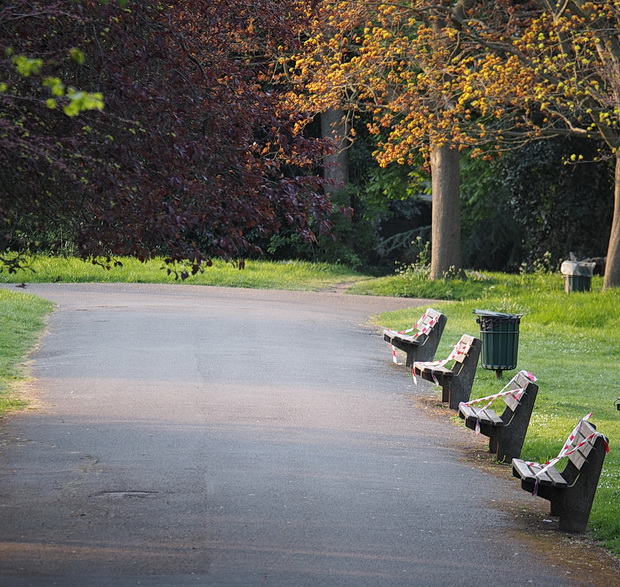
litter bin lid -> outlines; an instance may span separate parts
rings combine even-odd
[[[511,314],[491,311],[474,309],[473,312],[475,314],[481,316],[496,318],[521,318],[524,314]]]
[[[561,265],[560,271],[563,275],[574,276],[592,277],[594,268],[595,268],[596,264],[592,262],[586,262],[564,261]]]

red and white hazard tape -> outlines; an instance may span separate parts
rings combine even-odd
[[[531,381],[534,382],[538,379],[531,373],[523,370],[504,386],[501,391],[493,395],[467,401],[469,402],[462,402],[458,405],[464,405],[471,408],[473,404],[488,402],[479,410],[481,411],[487,409],[496,400],[502,397],[512,394],[514,398],[518,401],[520,400],[526,388],[507,389],[514,379],[516,377],[521,373]],[[475,433],[480,436],[480,418],[477,418]]]
[[[561,459],[570,455],[578,451],[581,447],[585,445],[593,438],[598,436],[602,436],[604,440],[605,452],[609,454],[609,446],[605,436],[598,432],[593,433],[576,445],[572,444],[576,437],[580,425],[582,421],[591,419],[592,413],[590,413],[580,420],[567,439],[558,456],[542,464],[531,462],[525,462],[529,467],[541,467],[541,469],[535,473],[534,477],[536,478],[534,488],[532,492],[534,496],[537,494],[540,476]]]
[[[420,329],[419,324],[424,322],[427,317],[427,312],[425,312],[420,319],[414,325],[414,326],[406,330],[395,332],[398,334],[407,334],[414,331],[418,331],[411,337],[415,339],[422,335],[428,335],[436,323],[437,321],[437,317],[431,317],[428,323],[423,325]],[[404,363],[399,362],[397,356],[396,349],[392,343],[391,347],[392,355],[392,359],[394,363],[398,365],[402,365]]]
[[[422,365],[426,367],[430,367],[434,368],[438,367],[442,367],[454,360],[460,355],[465,354],[463,351],[459,350],[459,345],[460,344],[456,343],[453,350],[447,358],[441,361],[437,361],[417,362],[417,364]],[[417,385],[417,379],[415,373],[415,362],[412,368],[412,375],[414,383]],[[431,375],[435,384],[439,386],[439,382],[434,372],[431,372]]]

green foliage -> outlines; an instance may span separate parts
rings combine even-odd
[[[352,233],[347,236],[362,266],[378,268],[382,271],[392,268],[395,262],[410,262],[414,260],[418,252],[412,243],[419,235],[426,240],[430,227],[430,203],[422,198],[429,194],[429,177],[421,158],[416,166],[390,165],[385,168],[380,167],[372,154],[376,147],[376,137],[369,135],[363,114],[355,125],[356,140],[348,151],[350,183],[344,191],[353,210],[352,223]]]
[[[49,88],[52,96],[59,97],[65,95],[65,87],[60,78],[54,77],[47,77],[42,80],[42,85]]]
[[[43,60],[39,58],[30,58],[23,55],[13,55],[12,61],[18,73],[23,76],[26,77],[39,74],[43,66]]]
[[[461,178],[462,250],[464,266],[482,270],[515,270],[519,265],[521,258],[521,225],[516,220],[510,202],[510,192],[502,181],[498,169],[500,162],[496,160],[488,161],[479,158],[473,159],[464,155],[461,161]]]
[[[351,201],[354,197],[354,188],[349,188],[338,191],[331,196],[332,212],[330,217],[331,227],[329,235],[322,235],[315,229],[317,236],[315,241],[304,240],[298,233],[282,231],[271,237],[265,247],[266,259],[279,260],[296,259],[319,263],[341,264],[354,269],[359,269],[368,264],[368,252],[373,249],[376,243],[371,224],[365,220],[362,216],[351,209]]]
[[[83,65],[86,61],[86,57],[83,51],[78,48],[75,47],[69,50],[69,56],[79,65]]]
[[[575,140],[559,139],[534,143],[490,160],[463,156],[461,162],[461,189],[463,252],[464,265],[477,270],[496,271],[536,271],[541,262],[549,269],[555,269],[572,251],[579,258],[604,256],[612,208],[612,188],[607,161],[591,162],[596,156],[596,144]],[[415,197],[429,192],[428,178],[421,163],[416,169],[399,165],[392,165],[384,169],[370,163],[365,172],[363,184],[357,186],[357,196],[364,214],[375,224],[378,241],[378,263],[411,262],[418,252],[413,242],[418,237],[428,240],[430,223],[421,222],[420,210],[427,203]],[[567,163],[574,152],[580,153],[575,158],[579,163]]]
[[[90,110],[103,110],[104,106],[103,94],[99,92],[88,92],[78,91],[73,88],[67,88],[66,96],[70,102],[62,108],[66,115],[71,117],[79,115],[82,112]]]
[[[423,171],[421,167],[409,167],[402,165],[392,164],[385,168],[376,166],[369,168],[367,180],[363,187],[363,194],[365,206],[365,213],[369,219],[375,219],[389,211],[391,202],[418,199],[422,195],[430,195],[430,188],[429,175]]]
[[[591,162],[597,155],[597,144],[574,139],[559,139],[537,142],[489,160],[479,158],[471,159],[465,152],[461,162],[462,241],[464,265],[477,270],[496,271],[516,271],[524,267],[531,272],[544,259],[547,267],[553,269],[573,251],[579,258],[604,256],[612,207],[608,163],[603,161]],[[350,151],[352,188],[357,202],[356,211],[369,221],[377,239],[376,254],[366,253],[366,258],[377,264],[412,263],[418,251],[413,243],[417,237],[427,240],[430,236],[430,216],[426,222],[424,208],[429,205],[418,197],[429,193],[429,177],[421,159],[415,167],[394,164],[381,169],[370,154],[376,140],[358,129],[357,141]],[[568,163],[575,152],[578,163]]]
[[[613,189],[608,161],[597,161],[599,145],[592,141],[563,138],[532,143],[500,159],[494,167],[500,184],[509,194],[510,214],[519,234],[523,249],[521,262],[530,264],[548,254],[554,264],[566,259],[572,251],[578,258],[601,257],[606,254],[613,207]],[[571,155],[576,155],[577,163],[570,163]]]
[[[66,88],[64,83],[59,77],[51,76],[41,78],[41,86],[49,89],[52,96],[45,101],[48,108],[55,109],[58,105],[57,99],[63,99],[63,111],[67,116],[74,117],[85,111],[92,110],[102,110],[104,106],[103,94],[99,92],[91,92],[79,91],[72,87]],[[18,74],[24,77],[37,76],[41,73],[45,65],[44,59],[28,57],[24,55],[12,55],[11,59]],[[79,48],[74,48],[69,51],[69,57],[79,65],[84,64],[86,58],[84,53]],[[0,92],[6,92],[9,88],[8,84],[4,83],[0,87]],[[13,52],[8,48],[9,53]]]

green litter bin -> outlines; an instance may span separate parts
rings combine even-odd
[[[482,342],[481,356],[481,364],[484,369],[495,370],[498,378],[502,377],[502,371],[515,369],[517,364],[520,319],[524,314],[511,314],[480,310],[473,310],[477,316],[476,321],[480,326],[480,338]]]
[[[586,292],[591,290],[591,281],[596,264],[591,262],[564,261],[561,265],[560,270],[564,279],[564,288],[566,293],[577,292]]]

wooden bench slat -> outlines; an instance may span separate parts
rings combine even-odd
[[[420,367],[419,363],[416,363],[416,369],[426,373],[434,372],[447,373],[452,372],[452,370],[447,368],[444,366],[435,366],[433,367],[429,366],[425,366],[423,365]]]
[[[577,469],[581,469],[587,460],[587,458],[594,445],[595,437],[589,439],[586,443],[574,452],[567,456]],[[576,446],[590,437],[596,430],[592,425],[585,420],[583,420],[575,433],[575,438],[572,444]]]
[[[456,346],[456,351],[454,361],[462,363],[468,354],[473,344],[474,338],[469,335],[463,335],[459,341]]]
[[[495,426],[503,426],[504,424],[500,416],[495,413],[492,409],[483,409],[478,412],[478,417],[481,421],[491,423]]]
[[[465,404],[461,404],[459,407],[459,415],[463,418],[465,419],[470,418],[475,418],[476,416],[476,412],[475,408],[472,407]]]
[[[469,406],[462,404],[459,408],[460,415],[465,419],[474,420],[479,420],[483,423],[495,426],[503,426],[504,423],[500,416],[493,410],[489,408],[486,409]]]
[[[575,435],[575,438],[573,442],[574,445],[577,445],[585,440],[589,435],[590,434],[584,434],[582,430],[583,429],[579,429]]]
[[[576,451],[568,456],[572,463],[580,470],[583,466],[583,465],[587,460],[588,455],[592,448],[592,444],[593,443],[589,442],[582,447],[581,447]]]
[[[520,459],[513,459],[512,463],[513,467],[521,478],[527,480],[535,482],[538,478],[538,482],[542,485],[551,485],[560,488],[566,488],[568,484],[560,472],[555,467],[551,466],[544,472],[537,477],[537,475],[543,468],[543,466],[532,465]]]
[[[464,334],[458,342],[455,348],[456,351],[453,360],[455,362],[462,363],[467,356],[474,342],[475,338],[469,335]],[[425,374],[440,373],[444,376],[456,375],[454,368],[450,369],[444,366],[434,366],[425,364],[425,362],[415,362],[414,365],[415,370]]]
[[[532,477],[534,474],[531,467],[527,463],[527,462],[521,459],[513,459],[512,464],[514,470],[521,478],[525,478]]]
[[[396,333],[391,336],[390,340],[399,340],[406,343],[411,344],[421,344],[426,337],[427,336],[423,334],[413,335],[408,335]]]
[[[551,466],[539,477],[539,483],[552,485],[558,488],[564,488],[568,486],[568,484],[559,471],[555,467]]]
[[[389,330],[384,330],[384,339],[388,342],[395,339],[403,341],[412,344],[422,344],[427,337],[427,334],[422,331],[432,328],[443,314],[431,308],[430,307],[416,324],[416,332],[410,335],[405,333],[401,333],[397,331]]]
[[[503,397],[503,399],[506,405],[514,412],[520,404],[520,400],[516,399],[513,394],[507,394],[507,395]]]

